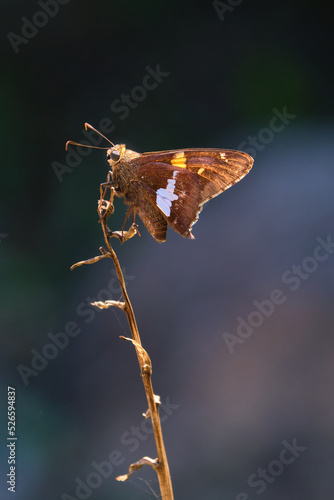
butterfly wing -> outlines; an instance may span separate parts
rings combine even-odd
[[[234,150],[216,149],[184,149],[180,150],[144,153],[136,159],[136,181],[138,190],[142,193],[142,198],[136,210],[151,234],[159,241],[165,241],[166,235],[165,226],[163,231],[163,219],[184,237],[193,238],[191,227],[197,220],[203,204],[227,189],[243,178],[251,169],[253,160],[248,154]]]
[[[140,211],[148,206],[152,207],[159,212],[168,224],[172,227],[184,237],[193,238],[190,229],[193,224],[196,220],[201,200],[202,184],[199,176],[187,170],[160,162],[145,164],[138,168],[136,178],[138,183],[137,187],[140,191],[142,195],[142,202],[137,212],[141,218]],[[152,233],[148,224],[142,219],[147,228]]]
[[[139,216],[147,229],[150,233],[157,241],[162,242],[166,241],[167,225],[167,220],[158,208],[157,209],[152,200],[152,195],[149,188],[146,185],[143,192],[143,195],[136,205],[135,211]],[[137,182],[137,187],[142,187]]]
[[[254,161],[252,157],[246,153],[234,150],[222,149],[200,149],[195,148],[187,149],[166,151],[147,153],[143,153],[139,159],[138,165],[143,164],[153,159],[157,163],[161,162],[170,164],[177,167],[186,169],[213,183],[216,187],[215,191],[210,184],[202,194],[202,204],[203,204],[227,189],[242,179],[251,169]]]

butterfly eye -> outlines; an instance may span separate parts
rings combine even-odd
[[[117,161],[120,159],[120,153],[116,151],[113,151],[107,154],[107,158],[108,160]]]

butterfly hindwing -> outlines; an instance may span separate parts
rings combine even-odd
[[[165,163],[158,162],[145,164],[141,166],[137,169],[137,177],[138,187],[148,203],[156,207],[168,223],[171,226],[184,237],[192,238],[191,227],[198,217],[199,207],[201,203],[202,183],[200,177],[188,170]]]
[[[139,202],[135,208],[136,214],[137,212],[145,226],[150,233],[157,241],[162,242],[166,241],[167,226],[167,222],[163,215],[156,207],[153,203],[148,202],[147,198],[143,197]]]

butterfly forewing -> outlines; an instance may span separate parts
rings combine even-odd
[[[250,170],[253,164],[253,158],[247,154],[236,150],[220,149],[195,149],[186,149],[147,153],[143,153],[139,159],[138,163],[143,164],[148,161],[168,163],[181,168],[185,168],[206,179],[214,183],[217,187],[218,191],[216,195],[225,190],[243,178]],[[203,198],[203,203],[209,199]]]
[[[205,151],[191,151],[187,157],[187,168],[211,183],[203,182],[202,203],[203,204],[227,189],[242,179],[250,170],[253,163],[253,159],[245,153],[232,150],[216,150],[207,152]],[[211,182],[216,187],[212,188]]]

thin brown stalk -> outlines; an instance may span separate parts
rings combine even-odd
[[[73,268],[83,264],[92,264],[103,258],[111,258],[113,261],[121,289],[124,302],[116,301],[107,301],[103,303],[94,303],[95,306],[102,308],[113,306],[120,308],[126,313],[131,333],[132,339],[126,339],[131,341],[135,347],[148,404],[148,410],[145,414],[146,418],[151,418],[157,452],[157,458],[153,459],[145,457],[130,465],[128,474],[115,478],[120,481],[124,481],[128,479],[130,475],[144,465],[149,465],[153,467],[157,474],[160,487],[161,497],[162,500],[174,500],[171,478],[163,438],[159,413],[160,398],[154,394],[151,377],[152,371],[151,361],[147,353],[142,346],[135,316],[126,288],[125,282],[121,267],[115,252],[110,244],[110,236],[117,236],[122,242],[134,236],[137,232],[135,224],[132,225],[129,231],[111,233],[107,225],[107,218],[112,212],[112,197],[110,202],[102,201],[99,205],[99,211],[100,221],[108,251],[103,248],[100,249],[102,255],[74,264]]]

